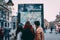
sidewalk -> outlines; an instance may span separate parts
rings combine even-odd
[[[58,33],[57,35],[53,29],[53,33],[50,33],[50,29],[49,28],[46,32],[45,34],[44,32],[45,40],[60,40],[60,34]]]

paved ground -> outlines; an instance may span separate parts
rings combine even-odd
[[[50,32],[49,28],[46,32],[45,34],[44,32],[45,40],[60,40],[60,33],[56,34],[54,30],[53,33],[50,33]]]
[[[60,40],[60,34],[58,33],[57,35],[54,30],[53,33],[50,33],[50,32],[49,28],[44,35],[45,35],[45,40]]]

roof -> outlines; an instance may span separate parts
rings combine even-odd
[[[3,8],[7,10],[8,11],[10,11],[8,8],[3,5],[0,4],[0,8],[3,9]]]

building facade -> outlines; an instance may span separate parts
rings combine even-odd
[[[57,25],[57,27],[60,23],[60,11],[58,15],[56,15],[56,18],[54,22],[55,26]]]
[[[5,4],[4,0],[3,0],[1,1],[0,2],[0,27],[9,27],[9,25],[10,15],[12,12],[9,8],[7,4],[6,6],[6,2]]]
[[[55,21],[58,22],[60,21],[60,12],[57,16],[56,14],[56,18]]]
[[[48,29],[49,27],[49,23],[45,18],[44,20],[44,28]]]
[[[17,25],[17,16],[12,16],[12,28],[15,29],[16,29]]]

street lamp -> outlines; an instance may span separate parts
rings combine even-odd
[[[9,0],[6,4],[10,6],[13,6],[15,4],[11,1],[13,0]]]

